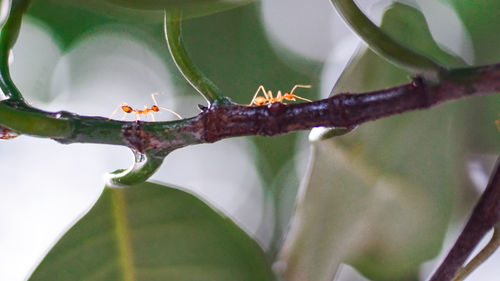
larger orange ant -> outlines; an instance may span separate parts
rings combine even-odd
[[[143,110],[133,108],[126,103],[124,102],[117,107],[109,118],[110,119],[115,115],[120,108],[124,111],[123,115],[122,120],[124,120],[126,116],[126,114],[130,113],[134,113],[136,118],[136,122],[140,121],[140,116],[141,114],[148,115],[150,114],[152,121],[156,121],[155,120],[153,113],[155,112],[159,112],[161,108],[162,109],[167,111],[175,115],[180,119],[182,119],[182,117],[174,111],[164,107],[159,106],[155,98],[156,95],[159,95],[159,93],[154,93],[150,95],[153,100],[154,104],[154,105],[149,108],[145,105]]]
[[[296,84],[290,92],[286,92],[283,94],[279,90],[275,98],[270,90],[266,91],[263,85],[260,85],[255,94],[252,100],[248,105],[249,106],[254,105],[259,106],[279,102],[284,103],[283,100],[295,101],[298,99],[306,101],[311,102],[311,100],[298,96],[292,93],[298,88],[311,88],[311,85],[304,85]],[[261,90],[265,96],[257,96]]]

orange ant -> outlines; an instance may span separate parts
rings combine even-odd
[[[120,108],[124,111],[123,115],[122,120],[124,120],[126,116],[126,114],[130,113],[134,113],[136,118],[136,122],[140,121],[140,116],[141,114],[148,115],[150,114],[152,121],[156,121],[155,120],[153,113],[155,112],[159,112],[161,108],[162,109],[167,111],[175,115],[180,119],[183,119],[180,115],[173,111],[167,108],[159,106],[155,98],[156,95],[159,95],[159,93],[152,93],[151,96],[154,102],[154,105],[149,108],[145,105],[143,110],[138,109],[134,109],[126,103],[124,102],[116,108],[112,114],[109,118],[110,119],[115,115]]]
[[[10,139],[14,138],[18,136],[18,133],[15,132],[8,129],[4,127],[0,126],[0,139]]]
[[[311,88],[311,85],[302,85],[296,84],[289,93],[285,91],[284,95],[280,90],[274,98],[271,91],[266,91],[263,85],[260,85],[255,94],[252,100],[248,105],[249,106],[254,105],[259,106],[278,102],[285,103],[282,101],[287,100],[292,101],[296,101],[296,99],[300,99],[306,101],[311,102],[311,100],[298,96],[292,93],[298,88]],[[259,91],[262,91],[264,94],[264,96],[258,96]]]

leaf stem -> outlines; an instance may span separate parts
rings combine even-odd
[[[106,175],[106,182],[107,186],[114,187],[120,187],[134,185],[145,181],[155,173],[162,163],[166,155],[161,154],[157,155],[151,152],[144,154],[138,152],[134,152],[135,156],[135,161],[131,168],[127,170],[119,170],[112,173]]]
[[[173,8],[165,11],[164,31],[170,53],[178,69],[184,77],[207,101],[210,104],[224,99],[219,90],[211,80],[210,80],[192,63],[184,46],[181,31],[182,12],[178,9]]]
[[[19,32],[23,15],[30,3],[30,0],[14,0],[12,3],[8,19],[2,27],[0,34],[0,86],[5,96],[13,101],[15,101],[19,104],[25,104],[24,100],[20,92],[11,79],[9,67],[9,58],[10,52],[17,39]]]
[[[18,101],[12,101],[11,99],[0,102],[0,122],[6,127],[17,132],[41,137],[60,138],[66,138],[71,137],[71,134],[74,129],[73,123],[60,117],[62,116],[57,113],[51,113],[37,110],[23,106],[19,106]]]
[[[330,0],[338,12],[352,29],[361,37],[372,50],[389,61],[397,66],[416,74],[418,73],[422,75],[429,74],[435,76],[440,73],[446,71],[446,68],[428,57],[409,49],[396,41],[389,36],[370,20],[358,7],[353,0]]]
[[[488,244],[473,258],[467,265],[460,269],[457,275],[452,281],[460,281],[464,280],[468,276],[477,268],[489,258],[500,246],[500,224],[493,229],[493,235],[490,240]]]

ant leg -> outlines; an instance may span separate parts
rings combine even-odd
[[[265,96],[268,102],[268,104],[273,102],[273,100],[274,98],[271,90],[269,90],[267,91],[267,95],[265,95]]]
[[[312,100],[298,96],[294,94],[293,95],[294,99],[295,98],[309,102],[312,102]]]
[[[290,94],[294,97],[305,101],[312,102],[311,100],[298,96],[292,93],[297,89],[295,88],[311,88],[311,85],[302,85],[298,84],[294,86],[290,92]]]
[[[121,119],[122,121],[125,120],[127,112],[124,112],[124,113]]]
[[[179,114],[174,111],[164,107],[158,106],[159,108],[167,111],[175,115],[180,119],[183,119]]]
[[[294,94],[293,93],[296,89],[297,88],[310,88],[313,86],[309,85],[304,85],[298,84],[294,86],[290,92],[290,94]]]
[[[158,106],[158,104],[155,98],[156,95],[159,95],[159,93],[157,92],[153,93],[151,95],[152,100],[153,100],[155,105]]]
[[[123,101],[112,113],[110,117],[107,119],[109,120],[115,115],[122,106],[126,105],[125,101],[124,103]]]
[[[257,90],[253,97],[253,99],[251,101],[247,106],[251,106],[254,103],[255,99],[257,96],[260,90],[261,91],[263,92],[266,99],[268,99],[266,91],[263,85],[260,85]]]
[[[152,112],[149,113],[153,122],[155,122],[156,121],[154,117],[154,113]]]
[[[280,89],[277,93],[276,99],[274,99],[278,102],[282,102],[283,104],[284,96],[282,94],[281,90]]]

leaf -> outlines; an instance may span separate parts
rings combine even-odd
[[[497,35],[500,28],[500,1],[455,0],[447,0],[455,9],[467,30],[473,45],[475,57],[475,64],[482,65],[480,64],[497,63],[500,59],[500,36]]]
[[[463,113],[463,103],[457,102],[429,110],[407,113],[364,124],[346,135],[314,143],[313,157],[308,172],[309,176],[301,188],[298,206],[289,235],[280,256],[283,267],[282,273],[288,281],[303,280],[331,281],[338,266],[342,261],[350,264],[371,280],[411,280],[417,277],[420,264],[436,255],[439,251],[460,185],[458,180],[463,172],[459,163],[462,159],[462,144],[460,136],[461,120],[459,113]],[[383,88],[407,82],[408,74],[392,65],[371,51],[361,48],[351,61],[339,80],[333,92],[361,92]],[[408,20],[424,17],[415,17],[415,11],[398,4],[385,13],[382,28],[393,36],[409,28],[391,19],[402,19],[409,12]],[[426,54],[441,57],[441,50],[434,45],[420,40],[431,40],[431,37],[417,37],[413,42],[409,36],[405,42],[420,50],[426,50]]]
[[[32,3],[28,11],[29,15],[34,17],[43,21],[55,32],[59,39],[63,41],[63,45],[69,45],[76,38],[89,31],[97,28],[102,25],[111,24],[121,28],[120,30],[131,32],[138,30],[153,32],[164,40],[163,30],[164,8],[183,8],[183,18],[192,18],[219,12],[245,5],[254,0],[225,1],[219,0],[205,0],[183,1],[174,0],[166,1],[143,1],[109,0],[105,1],[97,0],[89,0],[85,1],[75,0],[39,0]]]
[[[238,0],[234,1],[212,0],[147,0],[143,1],[133,0],[105,0],[104,2],[127,8],[142,10],[152,10],[163,11],[164,9],[175,8],[182,8],[184,17],[195,17],[210,14],[245,5],[254,1],[255,0]]]
[[[447,0],[454,7],[467,30],[473,45],[475,65],[494,63],[500,62],[500,36],[498,36],[500,28],[500,1]],[[463,135],[466,140],[469,152],[481,154],[490,153],[497,154],[500,148],[500,134],[495,125],[494,121],[500,118],[500,95],[488,95],[481,98],[471,99],[467,102],[463,128],[467,128]]]
[[[94,207],[64,235],[49,253],[31,276],[30,280],[183,280],[274,280],[261,248],[229,219],[223,216],[192,195],[183,191],[151,183],[144,183],[133,187],[120,189],[106,188]]]
[[[381,28],[401,44],[409,48],[424,54],[436,61],[444,65],[451,67],[460,67],[466,65],[459,57],[452,55],[447,51],[443,50],[433,39],[425,18],[420,11],[410,6],[400,3],[393,3],[385,12],[381,24]]]

